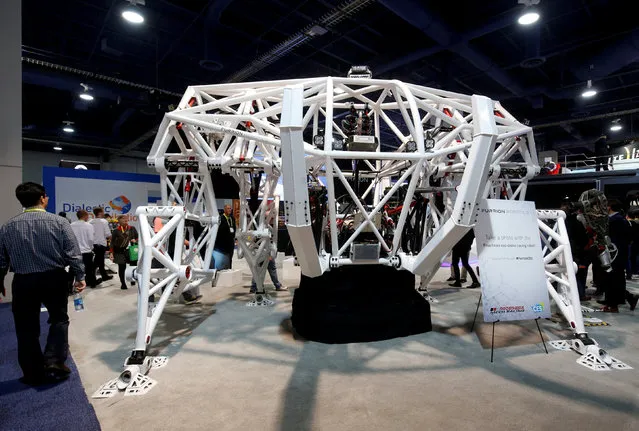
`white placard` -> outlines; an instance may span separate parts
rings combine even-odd
[[[534,202],[527,201],[499,200],[488,199],[483,201],[475,228],[480,272],[484,318],[488,322],[550,318],[549,294],[547,290],[540,236]]]

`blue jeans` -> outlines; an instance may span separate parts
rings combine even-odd
[[[217,250],[213,250],[213,254],[211,264],[211,268],[218,270],[231,269],[231,255],[222,252]]]
[[[278,279],[276,265],[275,261],[276,260],[270,259],[268,263],[267,268],[269,274],[272,282],[277,289],[281,288],[281,284]],[[254,279],[253,278],[251,286],[251,289],[253,292],[256,288],[256,283]]]

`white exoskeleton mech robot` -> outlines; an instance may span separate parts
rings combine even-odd
[[[474,225],[482,198],[524,199],[528,180],[539,172],[532,129],[516,120],[502,105],[484,96],[470,96],[393,80],[371,79],[367,68],[347,78],[330,77],[189,87],[176,110],[166,114],[147,160],[161,175],[162,205],[136,208],[140,224],[140,253],[137,267],[128,274],[139,282],[136,344],[121,377],[102,387],[102,396],[109,396],[117,386],[132,393],[144,393],[154,382],[145,375],[150,367],[163,365],[166,361],[146,355],[156,325],[169,298],[210,282],[216,276],[211,260],[219,219],[211,176],[214,169],[233,176],[239,185],[241,208],[237,234],[238,253],[247,260],[258,289],[250,305],[272,305],[263,285],[268,259],[276,253],[278,200],[274,190],[282,178],[287,231],[303,276],[318,277],[337,268],[355,265],[382,265],[422,276],[422,286],[429,282],[454,244]],[[585,332],[563,211],[538,211],[538,222],[544,249],[548,290],[576,336],[560,346],[581,352],[586,365],[599,369],[616,364]],[[157,234],[152,228],[153,217],[165,218],[164,227]],[[161,293],[160,300],[149,307],[148,296]],[[173,235],[172,249],[166,247]]]

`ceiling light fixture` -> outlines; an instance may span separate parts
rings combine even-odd
[[[595,96],[597,93],[596,88],[595,90],[592,86],[592,81],[588,79],[586,89],[582,92],[581,96],[584,98],[589,98]]]
[[[62,148],[58,146],[56,146],[52,148],[54,149],[52,150],[58,151],[62,151]]]
[[[83,88],[83,92],[79,94],[80,98],[86,101],[90,101],[94,100],[94,96],[89,93],[89,90],[92,88],[87,85],[87,84],[82,83],[80,84]]]
[[[67,133],[72,133],[75,131],[73,127],[72,126],[73,122],[71,121],[63,121],[64,125],[63,129],[62,130]]]
[[[539,13],[532,11],[528,11],[521,15],[518,19],[518,23],[521,25],[530,25],[538,21],[540,17]]]
[[[126,0],[130,4],[122,11],[121,15],[125,20],[133,24],[140,24],[144,22],[144,17],[141,13],[140,8],[136,5],[144,5],[146,1],[142,0]]]
[[[525,5],[523,12],[519,17],[517,21],[521,25],[527,26],[533,24],[539,20],[540,15],[532,6],[539,4],[540,0],[519,0],[518,3]]]
[[[610,127],[610,131],[617,132],[615,131],[620,131],[623,127],[620,123],[621,120],[620,119],[616,119],[615,121],[614,119]]]

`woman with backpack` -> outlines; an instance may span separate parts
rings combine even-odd
[[[128,289],[125,278],[126,265],[130,262],[129,249],[130,244],[137,244],[138,234],[136,229],[128,224],[129,219],[127,215],[120,215],[118,218],[118,227],[112,232],[111,243],[111,253],[113,262],[118,265],[118,272],[121,283],[121,289]]]

